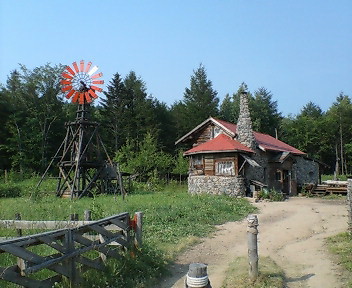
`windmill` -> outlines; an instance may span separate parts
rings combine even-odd
[[[86,66],[84,60],[80,60],[79,66],[76,61],[72,63],[73,68],[67,65],[62,75],[61,85],[67,99],[71,99],[73,103],[78,103],[75,121],[65,123],[66,129],[66,135],[55,155],[51,161],[37,186],[39,186],[52,165],[56,161],[59,172],[56,193],[59,197],[81,198],[94,192],[99,193],[116,193],[119,188],[122,195],[124,195],[124,191],[122,183],[122,178],[117,165],[112,162],[106,150],[98,131],[99,123],[95,122],[90,119],[89,110],[90,103],[94,100],[98,98],[97,92],[103,92],[99,86],[103,84],[105,80],[98,80],[104,75],[98,72],[98,66],[93,66],[89,61]]]

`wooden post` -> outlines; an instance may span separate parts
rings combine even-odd
[[[18,237],[22,237],[22,229],[16,229],[17,233],[17,235]],[[15,216],[15,220],[21,220],[21,214],[20,213],[16,213]]]
[[[72,214],[70,214],[70,221],[78,221],[79,219],[79,215],[76,213]]]
[[[76,270],[75,257],[70,257],[72,258],[68,258],[67,262],[63,265],[66,266],[68,268],[69,274],[69,279],[70,287],[77,287],[74,285],[78,282]],[[67,229],[67,233],[66,231],[64,246],[65,244],[65,253],[66,255],[71,253],[74,252],[74,245],[73,234],[71,229]]]
[[[18,257],[17,258],[17,265],[20,272],[21,276],[25,276],[24,272],[23,272],[26,268],[26,264],[24,260],[22,258]],[[22,237],[22,229],[16,229],[18,238],[19,237]],[[21,215],[20,213],[16,213],[15,216],[15,220],[21,220]]]
[[[258,276],[258,255],[257,236],[258,232],[257,228],[258,224],[258,220],[257,215],[249,215],[247,218],[248,225],[247,228],[248,251],[249,269],[249,277],[252,282],[256,281],[256,280]]]
[[[143,232],[142,228],[143,224],[143,212],[136,212],[134,216],[134,219],[136,223],[135,230],[135,247],[138,248],[142,248],[142,236]]]
[[[91,221],[91,210],[85,210],[84,213],[84,221]]]
[[[104,253],[100,252],[99,253],[100,259],[104,262],[106,262],[107,258],[107,257]],[[100,243],[102,243],[106,242],[105,237],[104,235],[100,234],[99,235],[99,239]]]
[[[185,288],[211,288],[210,282],[208,278],[207,271],[207,265],[200,263],[193,263],[189,265],[189,269],[185,280]]]
[[[347,203],[348,217],[348,231],[351,236],[352,236],[352,179],[348,179],[347,199]]]

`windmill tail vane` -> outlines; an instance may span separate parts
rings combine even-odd
[[[94,99],[98,98],[97,92],[102,92],[102,88],[98,87],[103,84],[104,84],[104,80],[98,79],[103,76],[103,73],[96,73],[100,67],[96,66],[92,66],[92,62],[88,62],[86,66],[84,60],[80,60],[79,66],[76,61],[72,63],[72,67],[67,66],[62,74],[62,78],[63,78],[60,82],[62,86],[61,91],[65,93],[67,99],[71,99],[72,103],[77,103],[82,104],[87,103],[91,103]]]

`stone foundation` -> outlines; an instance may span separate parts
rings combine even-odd
[[[219,195],[224,194],[231,196],[245,196],[245,181],[243,177],[239,176],[226,177],[222,176],[196,176],[190,175],[188,178],[188,192],[192,194],[202,194],[202,193]]]

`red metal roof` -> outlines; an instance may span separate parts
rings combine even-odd
[[[257,142],[257,144],[266,150],[270,150],[284,152],[291,152],[289,153],[304,155],[305,153],[279,140],[267,134],[260,133],[258,132],[254,132],[254,136]],[[226,121],[214,118],[213,119],[215,120],[235,134],[236,134],[237,125]]]
[[[289,152],[295,154],[304,155],[305,153],[281,141],[267,134],[263,134],[258,132],[254,132],[254,135],[258,145],[266,150],[270,150],[284,152]]]
[[[187,155],[199,153],[204,153],[225,152],[232,152],[236,151],[245,152],[254,152],[249,148],[238,141],[233,139],[230,137],[224,134],[219,134],[217,137],[199,145],[185,152],[184,154]]]
[[[228,139],[220,138],[224,140],[212,141],[218,138],[216,138],[211,140],[205,143],[195,147],[185,152],[185,154],[201,152],[205,151],[209,152],[224,151],[224,150],[229,151],[235,151],[239,150],[249,152],[254,152],[241,143],[226,136],[230,140],[235,142],[233,142],[226,144]],[[260,133],[258,132],[254,132],[254,136],[258,145],[261,149],[282,152],[289,152],[298,155],[305,155],[305,153],[275,138],[267,134]],[[226,121],[211,117],[201,124],[196,128],[202,127],[211,121],[215,124],[219,125],[228,130],[227,133],[230,132],[231,136],[235,136],[236,134],[237,125]],[[189,134],[194,132],[193,129]],[[179,140],[179,141],[186,137],[185,136]],[[203,146],[209,142],[210,144]],[[202,146],[200,149],[196,149],[201,146]]]

